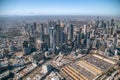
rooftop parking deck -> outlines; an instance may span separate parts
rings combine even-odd
[[[71,63],[67,65],[62,67],[61,71],[61,75],[62,73],[66,74],[62,77],[66,77],[65,78],[69,76],[74,80],[92,80],[96,78],[98,76],[99,76],[108,70],[112,67],[114,67],[112,66],[116,63],[114,62],[115,63],[111,62],[113,61],[109,62],[110,60],[108,62],[104,60],[109,60],[107,59],[103,57],[103,59],[100,55],[100,58],[93,55],[89,55],[84,57],[78,61],[74,62],[76,63]]]

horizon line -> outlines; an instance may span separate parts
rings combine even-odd
[[[96,17],[94,16],[103,17],[120,17],[120,15],[83,15],[79,14],[81,15],[72,14],[68,15],[70,14],[66,15],[68,14],[62,14],[64,15],[60,14],[55,14],[57,15],[53,14],[47,15],[42,14],[38,15],[40,14],[30,15],[31,14],[25,15],[18,15],[12,14],[14,15],[0,15],[1,16],[92,16]]]

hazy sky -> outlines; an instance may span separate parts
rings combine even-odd
[[[0,0],[0,15],[97,15],[102,16],[100,15],[105,16],[117,16],[119,15],[120,17],[120,0]]]

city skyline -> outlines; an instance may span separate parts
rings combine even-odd
[[[120,80],[120,21],[119,0],[0,0],[0,80]]]
[[[46,0],[1,0],[0,3],[1,1],[0,6],[1,4],[0,11],[0,15],[89,15],[94,16],[92,15],[97,16],[120,16],[120,9],[119,11],[120,4],[119,6],[120,2],[119,0],[50,0],[52,1]]]

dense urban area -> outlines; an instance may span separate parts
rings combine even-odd
[[[0,17],[0,80],[120,80],[120,18],[118,17],[112,17],[92,16],[4,16]]]

